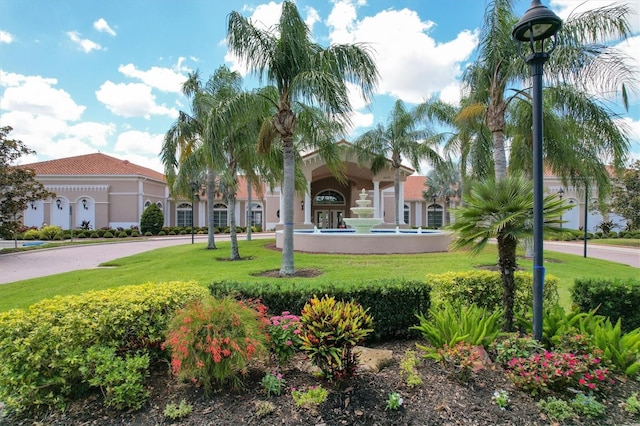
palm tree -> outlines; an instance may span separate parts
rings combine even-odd
[[[491,239],[497,239],[498,255],[498,263],[503,283],[503,305],[505,313],[505,329],[512,332],[514,321],[514,296],[515,286],[514,273],[517,267],[516,250],[518,243],[532,234],[532,228],[527,225],[533,221],[533,185],[531,180],[518,175],[512,175],[499,180],[488,179],[473,184],[466,196],[464,205],[454,210],[455,222],[447,228],[456,232],[451,246],[455,249],[470,248],[473,255],[479,253]],[[570,207],[562,202],[555,193],[545,197],[543,211],[545,229],[549,232],[560,232],[560,215]]]
[[[629,5],[617,4],[570,16],[563,25],[558,37],[557,48],[547,65],[545,76],[549,82],[546,92],[557,90],[562,93],[571,88],[574,93],[592,93],[594,89],[601,93],[620,93],[626,106],[628,87],[637,85],[637,78],[632,70],[626,64],[625,55],[608,46],[608,41],[630,37],[629,17],[633,11]],[[512,0],[495,0],[488,4],[485,14],[478,59],[466,72],[464,78],[473,110],[478,112],[480,104],[487,126],[492,136],[492,148],[496,179],[502,179],[507,173],[507,157],[505,147],[505,136],[509,106],[514,97],[526,95],[526,90],[520,90],[528,84],[530,71],[520,56],[516,44],[511,38],[511,29],[518,19],[513,13]],[[582,125],[587,125],[594,116],[599,123],[609,121],[605,127],[600,128],[600,138],[586,143],[610,143],[614,146],[603,145],[615,166],[623,165],[629,142],[618,127],[614,125],[608,110],[592,97],[585,97],[578,103],[576,97],[564,97],[559,94],[555,98],[570,109],[564,114],[583,118]],[[569,164],[566,158],[560,157],[558,163],[550,163],[557,175],[567,177],[571,168],[583,163],[573,157],[577,163]],[[586,142],[565,131],[564,143],[568,148]],[[505,96],[511,90],[515,92],[513,96]],[[530,123],[526,134],[530,133]]]
[[[440,164],[441,158],[434,148],[440,140],[439,134],[434,136],[430,130],[423,126],[423,116],[419,107],[407,110],[402,100],[397,99],[387,121],[386,127],[381,124],[359,136],[353,143],[352,148],[360,164],[370,162],[372,172],[376,173],[389,164],[387,157],[390,157],[390,164],[394,171],[394,178],[395,224],[398,225],[401,214],[400,205],[400,169],[404,159],[409,160],[414,169],[419,170],[421,161],[427,159],[433,164]]]
[[[445,205],[447,209],[444,218],[445,227],[450,221],[448,218],[450,214],[449,207],[452,200],[458,200],[462,193],[462,184],[460,176],[460,168],[458,163],[449,160],[443,162],[429,171],[425,180],[425,185],[429,188],[428,191],[423,191],[423,199],[430,200],[434,195],[439,198],[445,201]]]
[[[314,145],[326,144],[334,141],[325,139],[332,134],[336,137],[336,130],[343,130],[348,123],[351,109],[345,80],[359,86],[362,90],[362,95],[367,101],[371,97],[378,75],[373,59],[364,45],[333,45],[325,49],[313,41],[309,29],[301,17],[295,4],[291,1],[283,1],[279,22],[271,30],[264,30],[253,25],[250,21],[234,11],[228,17],[227,41],[230,51],[246,63],[250,71],[265,79],[276,88],[278,98],[275,107],[277,111],[263,126],[259,140],[260,146],[269,147],[278,137],[283,155],[282,195],[284,199],[284,230],[282,261],[280,275],[290,276],[295,274],[293,251],[293,217],[295,152],[294,137],[309,131],[305,138],[308,143]],[[307,114],[306,118],[312,120],[320,126],[302,125],[301,113],[310,105],[318,106],[323,115]],[[338,161],[330,161],[328,165],[337,171],[339,167]],[[317,120],[334,122],[338,126],[328,126]]]

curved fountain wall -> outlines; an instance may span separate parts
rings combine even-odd
[[[403,254],[416,253],[447,252],[451,239],[451,233],[444,231],[412,231],[404,230],[400,232],[393,230],[375,230],[369,233],[358,234],[348,230],[327,230],[330,232],[314,232],[310,230],[299,230],[294,232],[294,250],[301,252],[328,253],[353,254]],[[276,247],[282,248],[284,238],[283,231],[276,231]]]

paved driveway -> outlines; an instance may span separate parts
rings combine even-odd
[[[191,243],[191,236],[180,236],[178,237],[164,237],[128,242],[88,245],[70,246],[44,250],[36,250],[18,253],[0,255],[0,284],[83,269],[96,268],[101,263],[155,249],[170,246]],[[587,250],[587,257],[598,258],[623,263],[640,269],[640,249],[608,246],[598,246],[589,244]],[[583,243],[579,242],[544,242],[545,250],[555,251],[579,255],[583,255]],[[275,233],[259,233],[251,235],[253,239],[268,238],[273,238]],[[207,235],[194,236],[197,243],[203,243],[207,241]],[[216,236],[216,241],[228,240],[228,235]],[[2,241],[3,245],[12,247],[14,242]],[[245,239],[244,233],[238,239]]]
[[[186,236],[163,237],[132,241],[101,244],[90,244],[29,251],[0,255],[0,284],[78,270],[94,268],[105,262],[159,248],[191,243],[191,235]],[[274,233],[253,233],[252,239],[274,238]],[[207,235],[195,235],[195,243],[206,243]],[[228,240],[230,236],[226,235],[216,235],[216,241],[223,241]],[[13,242],[2,241],[4,247],[14,247]],[[241,234],[238,239],[246,239],[245,234]]]

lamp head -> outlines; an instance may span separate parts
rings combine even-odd
[[[57,208],[61,210],[62,209],[61,205],[62,203],[61,199],[57,199],[56,202]]]
[[[532,42],[546,39],[552,37],[558,32],[562,25],[562,20],[552,11],[545,6],[541,4],[540,0],[532,0],[530,7],[517,24],[513,27],[512,35],[515,40],[522,42]]]

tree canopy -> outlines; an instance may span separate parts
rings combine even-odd
[[[21,141],[7,138],[13,129],[8,126],[0,127],[0,237],[11,238],[13,233],[19,226],[22,213],[27,207],[29,203],[54,197],[54,193],[47,191],[42,184],[35,180],[35,172],[28,168],[17,166],[17,160],[26,155],[35,154],[35,151],[31,150]]]

